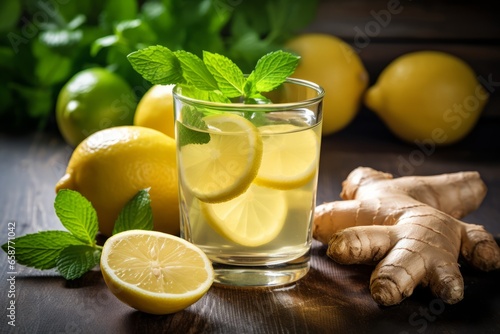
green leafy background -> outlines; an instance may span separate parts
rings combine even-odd
[[[140,98],[150,86],[131,66],[125,56],[131,52],[153,45],[162,45],[174,50],[186,50],[201,57],[204,50],[229,56],[244,72],[253,69],[257,60],[266,53],[282,48],[285,41],[306,26],[315,17],[317,0],[129,0],[1,0],[0,5],[0,131],[26,131],[41,130],[53,127],[55,104],[59,90],[74,74],[88,67],[99,66],[106,67],[124,77]]]

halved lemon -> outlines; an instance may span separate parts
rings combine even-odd
[[[288,208],[285,191],[271,189],[252,184],[246,192],[232,200],[221,203],[208,203],[200,202],[201,210],[205,218],[214,230],[229,240],[243,246],[254,247],[260,246],[268,243],[276,238],[283,228],[287,215]]]
[[[277,124],[258,127],[262,135],[263,147],[263,154],[260,168],[257,176],[254,182],[263,186],[280,189],[293,189],[301,186],[307,183],[314,177],[317,167],[319,156],[319,139],[315,132],[311,129],[301,130],[300,127],[289,124]]]
[[[203,118],[210,131],[210,141],[205,144],[187,144],[180,148],[179,162],[183,180],[188,188],[193,192],[196,197],[205,202],[221,202],[229,200],[245,192],[255,177],[260,166],[262,154],[262,141],[258,130],[251,122],[240,115],[226,114],[209,115]]]
[[[213,284],[214,272],[210,261],[203,251],[185,240],[171,235],[155,231],[131,230],[111,236],[104,244],[101,257],[101,269],[105,282],[115,296],[130,306],[138,310],[153,314],[168,314],[177,312],[186,308],[201,298]]]

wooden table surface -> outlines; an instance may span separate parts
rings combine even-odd
[[[213,286],[203,298],[185,310],[172,315],[154,316],[136,311],[117,300],[106,287],[98,268],[75,281],[66,281],[55,272],[34,270],[18,265],[15,275],[16,327],[7,325],[7,280],[10,276],[5,253],[1,253],[2,314],[0,328],[2,333],[295,333],[469,333],[500,333],[500,272],[482,273],[462,264],[461,268],[465,283],[465,299],[457,304],[449,306],[436,298],[426,289],[418,288],[411,297],[394,307],[380,307],[371,298],[368,287],[371,266],[345,266],[336,264],[325,255],[326,247],[316,242],[313,247],[312,267],[308,275],[294,285],[278,288],[239,289]],[[40,133],[16,137],[0,134],[0,214],[1,220],[0,243],[7,241],[8,222],[15,222],[15,234],[19,236],[41,230],[62,228],[53,210],[54,184],[62,176],[72,151],[55,133]],[[421,156],[416,148],[395,140],[371,113],[362,114],[366,121],[356,121],[348,130],[323,138],[318,195],[318,202],[339,200],[341,182],[354,167],[367,166],[400,175],[409,166],[401,161]],[[463,220],[485,225],[498,241],[500,234],[500,158],[499,123],[481,121],[472,134],[459,145],[446,148],[437,148],[418,165],[414,164],[412,174],[426,175],[465,170],[476,170],[480,172],[489,190],[483,205]],[[488,142],[487,136],[494,136],[495,141],[489,146],[479,144]]]

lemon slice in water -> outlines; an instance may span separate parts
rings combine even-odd
[[[206,293],[213,283],[214,273],[210,260],[199,248],[181,238],[155,231],[131,230],[111,236],[104,244],[101,257],[101,269],[105,282],[112,292],[122,301],[134,308],[141,311],[154,314],[168,314],[182,310],[197,301]]]
[[[311,129],[301,130],[301,128],[290,124],[278,124],[258,127],[262,135],[263,147],[263,153],[261,165],[255,183],[263,186],[280,189],[294,189],[306,184],[314,177],[317,167],[319,156],[319,139],[315,132]]]
[[[221,202],[229,200],[245,192],[255,177],[260,166],[262,154],[262,141],[258,130],[251,122],[241,116],[230,114],[219,114],[204,117],[203,121],[207,124],[210,132],[210,141],[205,144],[187,144],[180,148],[179,162],[183,180],[188,188],[193,192],[196,197],[205,202]]]
[[[229,201],[213,204],[201,202],[201,210],[205,218],[214,230],[229,240],[243,246],[254,247],[260,246],[268,243],[276,238],[283,228],[287,215],[288,208],[285,191],[271,189],[252,184],[246,192],[239,196]]]

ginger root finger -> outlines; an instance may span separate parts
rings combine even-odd
[[[394,225],[396,217],[402,212],[399,208],[397,203],[397,199],[390,196],[382,198],[373,198],[362,200],[353,200],[337,201],[321,204],[316,207],[313,222],[313,238],[327,245],[333,234],[348,227],[372,225]],[[408,204],[407,208],[414,206],[422,206],[422,203],[416,202],[412,204]]]
[[[462,300],[464,296],[464,282],[457,262],[448,262],[450,263],[443,262],[434,269],[429,282],[429,286],[433,294],[442,299],[445,303],[454,304]]]
[[[341,196],[345,201],[326,203],[319,206],[314,221],[314,237],[324,243],[329,242],[327,254],[337,262],[347,264],[379,262],[372,273],[370,281],[371,294],[375,301],[384,305],[395,305],[411,294],[417,285],[428,286],[436,296],[451,304],[458,302],[463,298],[463,279],[459,271],[458,260],[460,254],[476,268],[487,271],[500,268],[500,248],[492,236],[481,226],[466,223],[457,219],[478,208],[486,193],[486,187],[477,172],[464,172],[431,176],[414,176],[395,178],[390,174],[363,167],[352,171],[344,182]]]
[[[371,294],[377,303],[388,306],[400,303],[405,298],[411,295],[418,285],[429,286],[435,295],[441,298],[448,303],[455,303],[462,299],[464,289],[462,277],[460,273],[457,260],[460,249],[454,245],[460,243],[460,234],[449,229],[443,218],[449,216],[442,213],[440,215],[424,215],[410,218],[404,223],[387,228],[396,230],[400,238],[384,259],[380,261],[372,273],[370,281]],[[430,223],[434,223],[433,230],[429,230]]]
[[[333,235],[335,233],[347,227],[364,225],[368,225],[372,223],[378,215],[378,211],[381,205],[379,201],[375,199],[370,201],[362,202],[354,200],[352,201],[339,201],[322,204],[316,207],[314,216],[313,233],[313,237],[326,245]],[[377,223],[382,224],[382,222]]]
[[[376,263],[386,256],[387,252],[391,249],[394,243],[394,237],[391,237],[391,228],[384,226],[359,226],[343,230],[337,233],[331,238],[327,251],[327,255],[335,261],[341,264],[372,264]]]
[[[399,194],[411,197],[420,202],[431,206],[439,210],[449,214],[456,218],[462,218],[479,207],[485,197],[487,190],[486,186],[480,177],[479,173],[472,171],[444,174],[429,176],[407,176],[394,179],[391,174],[385,173],[366,167],[358,167],[349,174],[343,185],[341,196],[343,200],[373,198],[373,191],[376,191],[378,198],[385,194],[394,195]]]
[[[359,207],[359,203],[355,201],[341,201],[333,202],[323,204],[316,207],[314,215],[313,233],[313,237],[317,240],[327,245],[332,236],[341,229],[351,226],[356,226],[356,218]],[[338,222],[336,224],[328,223],[332,221]]]
[[[485,230],[483,226],[471,224],[465,224],[464,222],[463,227],[465,231],[462,235],[462,240],[461,253],[465,259],[475,267],[485,271],[489,271],[497,269],[500,269],[500,249],[497,244],[492,235]]]
[[[478,172],[460,172],[430,176],[417,176],[395,179],[397,187],[409,180],[415,183],[407,191],[408,195],[418,201],[429,205],[458,219],[465,217],[468,214],[478,209],[487,193],[487,189]]]

